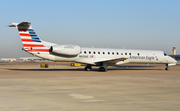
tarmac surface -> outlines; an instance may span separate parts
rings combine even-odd
[[[45,62],[49,64],[49,69],[44,69],[40,68],[40,64],[44,62],[0,62],[0,111],[180,111],[180,65],[172,66],[169,71],[164,71],[165,65],[161,65],[153,64],[149,65],[145,64],[127,64],[120,66],[115,66],[109,67],[108,72],[99,72],[96,67],[91,71],[84,71],[84,66],[78,67],[71,67],[69,63],[65,63]]]

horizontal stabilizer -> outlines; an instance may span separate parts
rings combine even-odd
[[[16,27],[16,25],[9,25],[9,27]]]
[[[29,22],[20,22],[22,23],[18,24],[18,27],[28,27],[32,24]]]
[[[28,27],[32,24],[29,22],[22,22],[20,23],[10,23],[13,24],[8,26],[11,27],[18,27],[16,26],[21,27]]]

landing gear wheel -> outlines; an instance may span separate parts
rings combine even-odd
[[[165,70],[169,71],[169,68],[165,68]]]
[[[98,70],[101,71],[102,71],[106,72],[107,70],[107,69],[103,67],[99,67]]]
[[[85,69],[85,71],[89,71],[93,68],[90,66],[86,66]]]
[[[165,70],[168,71],[169,71],[169,69],[168,64],[165,64],[166,66]]]
[[[102,70],[100,66],[98,69],[98,71],[101,71]]]

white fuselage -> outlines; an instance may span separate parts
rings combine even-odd
[[[99,62],[103,61],[116,59],[121,58],[127,58],[127,60],[121,61],[114,63],[107,64],[110,65],[115,65],[127,63],[152,63],[169,64],[173,64],[177,62],[172,58],[168,56],[163,52],[162,51],[150,50],[142,50],[124,49],[118,49],[100,48],[81,48],[81,52],[79,55],[75,56],[65,56],[53,54],[49,53],[49,52],[37,54],[33,54],[40,57],[46,59],[59,62],[67,62],[65,61],[74,62],[78,62],[88,64],[96,65],[95,61],[96,62],[99,61]]]

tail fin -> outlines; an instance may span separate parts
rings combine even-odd
[[[28,52],[49,52],[49,48],[45,46],[34,31],[32,27],[31,28],[31,23],[29,22],[23,22],[19,23],[10,23],[13,24],[8,27],[16,27],[18,29],[22,42],[24,48],[22,49]]]

